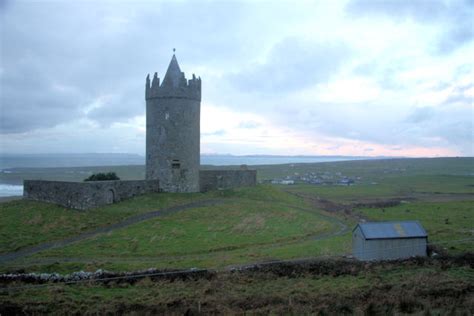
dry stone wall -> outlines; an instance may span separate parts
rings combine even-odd
[[[24,197],[28,199],[52,203],[75,209],[84,210],[121,201],[142,194],[160,191],[158,180],[113,181],[75,182],[56,181],[34,180],[24,180]]]
[[[224,189],[228,189],[246,186],[256,186],[256,180],[257,170],[200,170],[200,191],[204,192],[212,190]]]

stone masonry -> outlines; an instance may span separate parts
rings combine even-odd
[[[139,195],[160,191],[158,180],[112,181],[71,182],[59,181],[31,180],[24,180],[24,197],[28,199],[53,203],[69,208],[84,210],[121,201]]]
[[[174,54],[162,83],[161,84],[156,72],[150,84],[149,74],[146,80],[145,96],[146,102],[146,180],[159,179],[161,188],[166,192],[199,192],[200,144],[200,112],[201,90],[201,79],[194,76],[190,80],[186,79],[178,64]]]
[[[236,188],[236,187],[253,186],[256,184],[256,177],[257,173],[256,170],[200,170],[200,188],[201,192],[204,192],[212,190],[218,190]]]

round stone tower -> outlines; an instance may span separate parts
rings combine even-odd
[[[186,79],[178,64],[174,54],[161,84],[156,72],[151,83],[149,75],[147,76],[145,97],[146,101],[146,179],[158,179],[162,190],[166,192],[199,192],[200,144],[200,112],[201,90],[201,79],[194,76],[190,80]]]

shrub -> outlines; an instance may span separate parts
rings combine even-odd
[[[100,173],[94,174],[83,180],[86,181],[99,181],[116,180],[120,180],[120,179],[116,174],[115,172],[109,172],[107,173]]]

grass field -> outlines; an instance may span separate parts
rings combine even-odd
[[[45,287],[12,291],[7,295],[0,296],[0,303],[6,315],[21,311],[31,314],[65,311],[70,314],[96,314],[139,313],[160,314],[164,313],[183,314],[209,313],[228,314],[242,313],[273,314],[302,314],[315,313],[337,315],[351,314],[372,315],[400,314],[433,315],[444,315],[448,314],[469,315],[474,308],[474,294],[471,289],[474,279],[474,270],[466,265],[448,265],[438,262],[408,262],[400,264],[388,264],[363,267],[356,267],[343,273],[345,263],[326,263],[322,269],[302,269],[302,271],[237,273],[220,273],[210,278],[200,278],[196,280],[159,280],[143,279],[134,284],[113,282],[103,285],[90,283],[70,285],[52,284]]]
[[[188,268],[196,266],[218,268],[234,264],[242,264],[252,261],[298,258],[338,252],[347,252],[349,243],[349,235],[345,234],[333,239],[325,237],[342,229],[337,216],[312,208],[303,200],[272,186],[262,185],[256,187],[189,195],[173,195],[150,195],[127,201],[139,211],[150,209],[150,205],[143,202],[155,199],[160,200],[162,205],[184,203],[183,198],[196,199],[206,199],[211,198],[221,200],[221,204],[191,209],[164,217],[157,218],[138,223],[123,229],[104,234],[61,248],[44,251],[26,260],[23,264],[33,263],[32,270],[39,271],[56,269],[64,273],[86,268],[92,269],[99,268],[113,269],[144,268],[151,266]],[[119,210],[129,211],[128,207],[117,209],[123,203],[108,207],[107,214],[118,220],[113,214]],[[50,262],[50,258],[69,258],[64,264],[33,264],[37,262]],[[69,211],[70,220],[74,221],[89,213]],[[63,235],[73,234],[78,228],[73,225],[63,227]],[[4,204],[8,211],[26,201],[17,201]],[[42,227],[33,225],[27,227],[31,236]],[[37,242],[60,236],[45,234]],[[111,218],[104,215],[102,225]],[[312,239],[323,237],[322,241],[316,242]],[[100,208],[93,211],[100,214]],[[34,213],[25,213],[27,217]],[[54,212],[47,215],[54,216]]]
[[[74,235],[98,227],[115,223],[132,215],[142,213],[146,211],[155,210],[197,199],[204,198],[199,194],[150,194],[116,204],[103,207],[86,212],[71,210],[51,204],[33,201],[18,200],[0,204],[0,212],[2,220],[0,222],[0,253],[9,252],[46,241],[57,240]]]
[[[304,193],[339,202],[358,202],[373,199],[406,198],[422,198],[426,195],[431,199],[435,199],[437,195],[445,194],[456,195],[464,194],[469,195],[474,195],[474,176],[438,175],[421,175],[416,176],[390,177],[374,184],[361,184],[349,186],[331,186],[299,185],[289,186],[287,191],[299,193]]]
[[[93,271],[99,268],[118,271],[154,268],[214,268],[220,271],[232,266],[273,260],[307,258],[332,258],[350,254],[351,230],[359,220],[419,220],[427,230],[430,241],[453,255],[474,251],[474,159],[464,158],[444,159],[402,159],[273,166],[258,166],[260,179],[283,177],[296,173],[313,172],[339,173],[361,178],[354,186],[322,185],[260,185],[256,187],[192,194],[154,194],[138,197],[121,203],[84,212],[70,210],[44,203],[20,200],[0,204],[0,254],[49,241],[59,240],[118,222],[137,214],[197,201],[216,200],[216,204],[190,208],[161,217],[153,218],[61,247],[47,250],[0,265],[0,271],[70,272],[80,270]],[[59,301],[61,308],[69,310],[96,310],[118,312],[116,305],[121,301],[124,312],[131,309],[157,312],[174,309],[178,313],[188,310],[241,312],[245,311],[285,313],[290,311],[305,312],[320,310],[338,314],[346,312],[370,313],[370,307],[380,313],[391,312],[404,313],[430,310],[434,314],[449,313],[448,304],[462,304],[470,311],[474,310],[472,291],[473,282],[472,267],[429,264],[420,266],[381,265],[377,268],[337,277],[332,275],[316,276],[309,274],[288,277],[259,274],[244,277],[221,272],[215,279],[175,282],[145,280],[136,284],[105,286],[101,285],[57,286],[42,290],[31,290],[0,297],[0,303],[27,306],[32,312],[37,302],[47,311],[54,311],[53,301]],[[417,297],[403,301],[404,293],[408,288]],[[452,293],[463,293],[455,298],[444,293]],[[389,310],[380,309],[383,301]],[[461,238],[469,242],[458,243]],[[99,307],[94,301],[103,302]]]
[[[260,185],[256,187],[194,194],[152,194],[86,212],[79,212],[48,204],[30,201],[14,201],[0,204],[2,219],[0,226],[0,254],[53,240],[59,240],[118,222],[133,215],[199,200],[216,199],[220,201],[218,205],[196,208],[139,223],[63,247],[44,251],[0,268],[5,271],[16,265],[39,271],[43,270],[68,272],[78,269],[125,269],[145,268],[149,266],[186,268],[193,267],[221,268],[229,265],[268,260],[350,254],[350,230],[361,216],[369,220],[420,220],[427,230],[432,242],[469,238],[473,236],[474,218],[472,212],[474,183],[468,159],[416,159],[360,161],[297,165],[300,172],[317,169],[348,173],[352,169],[353,174],[361,174],[372,182],[346,186],[322,186],[302,184],[290,186]],[[456,245],[447,243],[444,247],[451,253],[474,250],[470,243]],[[317,198],[345,207],[344,211],[327,210],[324,204],[313,203]],[[397,199],[403,203],[393,207],[374,207],[369,203]],[[387,170],[410,170],[414,174],[398,173],[387,173]],[[273,173],[280,172],[289,166],[273,166]],[[270,172],[269,166],[259,166]]]

